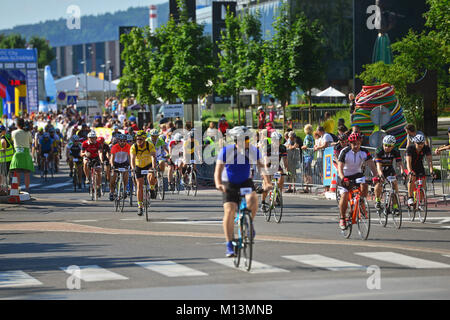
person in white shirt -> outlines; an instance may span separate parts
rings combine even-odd
[[[119,114],[118,119],[121,123],[123,125],[125,118],[126,120],[126,116],[123,110],[120,115]]]

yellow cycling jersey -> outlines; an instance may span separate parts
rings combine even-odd
[[[193,142],[190,140],[186,140],[188,141],[184,142],[183,147],[184,151],[188,153],[186,154],[192,154],[195,152],[195,148],[201,148],[200,145],[200,143],[196,140],[193,141]],[[198,149],[196,150],[200,150],[202,149]]]
[[[151,164],[152,164],[152,158],[151,153],[156,153],[156,151],[155,147],[152,142],[146,141],[145,142],[141,149],[137,144],[133,144],[130,150],[130,154],[135,155],[136,155],[135,162],[136,166],[140,168],[143,168]]]

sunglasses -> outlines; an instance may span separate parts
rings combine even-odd
[[[136,141],[144,141],[144,139],[142,138],[137,138]]]
[[[394,147],[394,144],[384,144],[385,147]]]

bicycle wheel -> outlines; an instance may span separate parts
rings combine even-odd
[[[158,174],[157,183],[157,192],[159,197],[161,201],[163,201],[165,197],[165,190],[164,183],[164,179],[162,174]]]
[[[359,207],[359,213],[357,216],[358,233],[363,240],[367,240],[370,230],[370,208],[367,200],[363,197],[360,198]]]
[[[261,207],[261,210],[263,213],[266,221],[269,222],[271,217],[271,208],[272,204],[271,200],[272,198],[272,194],[276,192],[275,190],[271,190],[269,194],[269,199],[270,203],[265,205]]]
[[[253,224],[251,216],[249,211],[245,209],[242,219],[241,226],[242,244],[242,248],[244,259],[244,265],[246,270],[250,272],[252,262],[253,246]]]
[[[78,191],[77,190],[78,182],[78,168],[76,167],[74,168],[73,177],[73,182],[74,192]]]
[[[419,221],[422,223],[425,223],[427,216],[427,198],[426,193],[424,189],[420,189],[420,197],[417,202],[417,212],[419,217]]]
[[[119,197],[119,204],[120,212],[124,213],[123,212],[125,203],[125,193],[126,193],[123,179],[122,177],[119,181],[118,195]]]
[[[390,202],[391,197],[390,196],[390,192],[388,191],[383,191],[381,201],[382,205],[383,203],[383,208],[377,209],[377,213],[379,220],[380,225],[384,227],[386,227],[388,220],[388,214],[391,213]]]
[[[133,205],[133,197],[134,187],[133,178],[130,174],[128,179],[129,193],[129,204],[131,208]]]
[[[147,183],[145,183],[144,190],[144,195],[143,193],[144,199],[143,203],[146,216],[146,221],[148,221],[150,220],[149,215],[150,199],[150,192],[149,187]]]
[[[402,221],[402,213],[400,201],[398,196],[396,193],[392,193],[391,195],[390,206],[390,211],[392,219],[394,224],[397,229],[400,229]],[[397,202],[398,206],[395,213],[394,209],[395,210],[393,206],[395,202],[396,204]]]
[[[346,228],[344,229],[340,229],[342,235],[347,239],[351,236],[352,230],[352,215],[353,213],[352,208],[349,203],[347,210],[346,214],[345,212],[346,222]],[[339,211],[338,219],[340,220],[341,216]]]
[[[198,188],[197,176],[195,171],[192,171],[192,175],[191,188],[194,198],[197,194]]]
[[[175,182],[175,187],[178,194],[180,193],[181,189],[181,179],[179,171],[177,169],[176,173]]]
[[[120,203],[120,199],[121,195],[120,190],[120,178],[116,178],[115,191],[115,197],[114,201],[115,205],[115,211],[118,212],[119,207]]]
[[[339,191],[339,187],[337,186],[336,185],[335,195],[337,203],[337,207],[339,208],[340,204],[340,200],[341,196]]]
[[[283,203],[281,190],[277,188],[276,192],[272,194],[271,200],[270,211],[270,216],[274,216],[276,222],[280,224],[282,216],[283,210]]]
[[[404,197],[404,203],[407,208],[408,212],[408,217],[411,222],[415,220],[415,204],[414,204],[411,206],[407,204],[407,197]]]
[[[91,173],[91,182],[93,193],[93,198],[92,200],[96,201],[98,200],[97,185],[97,177],[96,172],[94,169]]]

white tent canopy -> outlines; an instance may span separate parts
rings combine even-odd
[[[72,75],[59,79],[55,81],[56,88],[58,92],[72,92],[77,90],[81,91],[85,91],[86,87],[86,77],[83,73],[78,75]],[[118,86],[106,80],[102,80],[98,78],[90,76],[87,76],[87,89],[90,92],[107,90],[116,91]]]
[[[317,93],[316,96],[321,97],[343,97],[347,96],[343,93],[335,89],[330,86],[330,87],[321,92]]]

